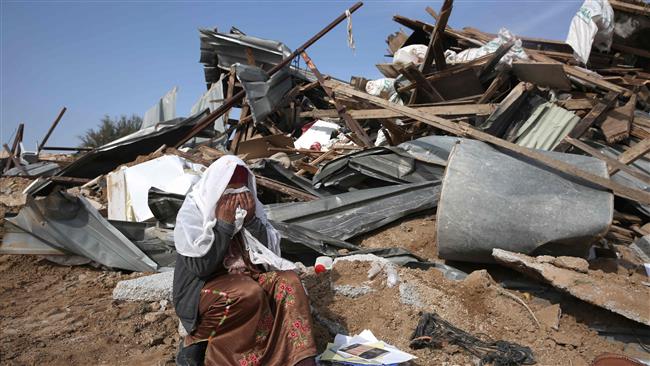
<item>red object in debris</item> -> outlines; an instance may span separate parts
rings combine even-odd
[[[310,150],[321,151],[322,146],[321,145],[319,142],[315,142],[310,146]]]
[[[327,271],[326,267],[322,264],[316,264],[314,268],[315,269],[315,273],[318,274],[323,273]]]
[[[302,134],[303,133],[304,133],[309,129],[313,126],[312,125],[317,121],[313,121],[315,122],[311,122],[306,124],[301,127]]]

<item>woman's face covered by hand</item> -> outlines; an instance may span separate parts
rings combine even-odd
[[[233,225],[235,219],[235,215],[238,207],[246,211],[245,223],[251,220],[255,215],[255,200],[247,186],[248,182],[248,170],[244,167],[238,165],[235,170],[227,187],[217,204],[215,212],[216,218]]]

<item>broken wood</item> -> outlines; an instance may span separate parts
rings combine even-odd
[[[430,41],[426,52],[424,61],[422,65],[422,73],[426,74],[430,72],[432,65],[435,59],[436,69],[439,71],[444,70],[446,66],[444,51],[442,44],[447,23],[453,7],[453,0],[445,0],[441,8],[439,17],[438,17],[434,28],[430,35]]]
[[[9,148],[7,144],[3,144],[3,149],[7,152],[9,159],[13,162],[14,166],[18,167],[18,168],[25,176],[29,176],[29,174],[25,168],[17,159],[14,155]]]
[[[341,14],[333,21],[303,44],[297,48],[280,62],[267,71],[267,75],[271,76],[289,64],[299,55],[339,24],[347,18],[349,14],[353,13],[360,8],[364,3],[358,2]],[[179,147],[203,130],[208,127],[227,110],[243,99],[246,93],[243,89],[230,98],[226,99],[223,104],[196,123],[192,129],[182,138],[178,141],[175,147]]]
[[[509,74],[507,71],[500,71],[497,75],[492,81],[489,87],[477,102],[479,104],[485,103],[491,99],[496,93],[503,84],[508,80]]]
[[[634,120],[634,114],[636,102],[636,95],[633,95],[627,103],[621,107],[615,108],[606,115],[605,119],[600,126],[602,132],[606,139],[607,143],[612,144],[619,142],[628,138],[630,133],[632,121]]]
[[[603,188],[612,190],[614,194],[637,202],[650,204],[650,193],[623,185],[606,178],[587,172],[570,164],[551,158],[547,155],[535,150],[525,148],[476,129],[468,125],[459,125],[439,117],[422,112],[412,108],[396,104],[353,89],[337,82],[331,81],[331,85],[335,92],[354,97],[361,98],[376,105],[401,112],[406,116],[423,122],[437,128],[462,137],[470,137],[502,148],[537,161],[557,171],[580,178]]]
[[[599,120],[604,117],[604,113],[613,105],[618,95],[613,92],[609,92],[604,99],[600,100],[597,105],[592,108],[590,112],[575,125],[571,132],[569,132],[568,137],[578,139],[584,135],[591,126]],[[552,151],[565,152],[571,146],[567,141],[561,141]]]
[[[311,165],[315,166],[325,160],[332,158],[335,153],[335,150],[330,150],[316,158],[311,162]],[[304,175],[307,171],[303,169],[301,169],[295,174],[299,176],[300,176]]]
[[[412,106],[412,108],[440,116],[450,117],[490,115],[496,108],[497,104],[457,104],[455,105],[425,106]],[[399,118],[404,116],[401,113],[385,109],[367,109],[363,110],[351,110],[347,112],[355,119],[376,119]],[[316,109],[314,110],[301,112],[299,116],[319,119],[326,118],[336,118],[339,114],[334,110],[322,110]]]
[[[621,170],[633,176],[647,184],[650,185],[650,176],[624,164],[619,161],[608,156],[601,152],[597,149],[577,139],[572,138],[567,136],[564,140],[579,149],[603,161],[607,164],[610,171],[616,167],[616,171]],[[610,172],[610,176],[612,175]]]
[[[37,154],[41,151],[47,142],[54,129],[55,129],[67,109],[66,107],[63,107],[56,118],[53,122],[40,144],[38,146],[37,150]]]
[[[308,56],[306,52],[302,52],[301,55],[308,67],[316,77],[321,86],[326,93],[333,101],[337,112],[339,116],[362,143],[362,145],[367,147],[372,146],[372,142],[367,134],[357,121],[348,114],[345,106],[336,101],[330,88],[325,85],[326,80],[314,64],[312,59]]]
[[[417,91],[419,90],[424,92],[427,96],[429,101],[436,102],[443,101],[445,100],[436,88],[432,85],[430,81],[425,78],[423,74],[416,66],[412,64],[408,64],[399,71],[412,83],[416,85],[416,89],[411,96],[409,104],[415,104],[417,97]]]
[[[70,177],[62,176],[52,176],[45,178],[48,180],[55,183],[71,184],[76,185],[80,185],[85,184],[91,181],[91,179],[85,178]]]
[[[634,145],[629,149],[625,151],[619,155],[618,160],[623,164],[628,165],[632,163],[643,156],[650,151],[650,138],[646,138]],[[609,172],[611,176],[619,170],[613,167],[612,167]]]
[[[256,180],[257,185],[283,194],[288,195],[298,200],[303,201],[310,201],[318,199],[318,197],[310,194],[301,190],[291,187],[283,183],[255,174]]]
[[[10,156],[17,156],[19,153],[20,146],[20,142],[22,142],[24,131],[24,123],[20,123],[16,131],[16,135],[15,135],[11,150],[10,151]],[[6,163],[3,172],[4,172],[8,171],[11,167],[12,163],[14,163],[13,159],[9,159]]]

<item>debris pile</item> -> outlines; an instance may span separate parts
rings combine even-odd
[[[571,23],[567,42],[521,37],[504,28],[494,35],[470,27],[459,29],[448,26],[454,1],[445,0],[439,12],[427,7],[425,21],[396,15],[392,19],[403,28],[386,39],[391,62],[376,64],[384,78],[371,80],[361,75],[344,82],[323,73],[305,50],[362,6],[358,2],[297,49],[232,28],[229,32],[200,29],[201,57],[207,89],[187,118],[176,118],[175,87],[147,112],[141,130],[94,149],[54,147],[45,144],[65,113],[63,108],[35,152],[26,151],[21,139],[25,125],[20,125],[10,146],[5,144],[1,162],[0,205],[4,218],[0,254],[44,255],[55,263],[159,274],[118,283],[113,294],[115,301],[166,301],[169,295],[175,252],[172,234],[179,206],[205,169],[224,154],[236,154],[247,162],[257,177],[258,193],[268,217],[281,234],[283,257],[301,264],[323,342],[338,334],[354,334],[367,329],[399,348],[408,348],[421,311],[426,313],[414,336],[417,347],[415,364],[425,365],[452,362],[499,361],[484,349],[516,349],[520,357],[509,364],[560,363],[586,364],[606,351],[649,361],[650,245],[650,98],[650,7],[634,0],[586,1]],[[331,273],[316,275],[310,267],[320,255],[337,258]],[[76,154],[45,154],[46,150],[74,150]],[[431,338],[441,332],[451,339]],[[586,317],[581,306],[596,314]]]

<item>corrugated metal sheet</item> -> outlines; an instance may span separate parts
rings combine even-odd
[[[546,150],[552,150],[573,128],[578,123],[580,119],[577,115],[552,103],[546,102],[536,107],[528,118],[515,134],[515,138],[514,142],[518,145],[530,148]]]
[[[145,112],[141,127],[142,130],[162,122],[176,118],[176,109],[177,87],[174,87],[160,98],[157,103]]]

